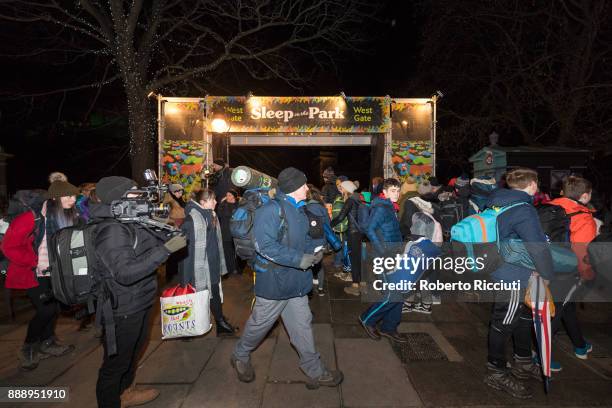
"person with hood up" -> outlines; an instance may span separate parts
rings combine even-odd
[[[362,278],[361,273],[361,249],[362,235],[358,221],[359,206],[362,205],[360,194],[356,192],[357,188],[352,181],[347,180],[340,183],[341,190],[344,196],[344,204],[340,212],[335,215],[330,224],[332,228],[343,222],[346,218],[348,221],[348,230],[347,238],[351,269],[351,274],[352,282],[351,286],[344,288],[345,293],[355,296],[360,296],[360,286]]]
[[[547,238],[540,224],[537,211],[532,204],[534,196],[538,189],[538,175],[533,169],[517,168],[507,173],[506,182],[510,189],[500,188],[491,193],[486,204],[486,208],[502,208],[515,205],[497,216],[498,239],[502,243],[511,239],[519,239],[526,243],[525,247],[535,266],[535,271],[521,266],[503,262],[491,275],[491,279],[496,282],[520,282],[520,288],[515,290],[503,290],[495,292],[495,300],[491,313],[488,340],[488,356],[484,381],[489,387],[506,392],[516,398],[531,398],[532,394],[520,380],[543,380],[541,371],[532,360],[531,346],[532,342],[531,335],[533,327],[532,312],[524,302],[526,289],[531,275],[537,272],[544,280],[551,280],[554,275],[551,253],[546,244]],[[513,339],[514,353],[514,363],[510,371],[506,359],[506,346],[511,337]]]
[[[123,177],[112,176],[103,178],[96,184],[96,193],[101,203],[91,203],[90,212],[93,220],[98,223],[93,244],[95,255],[99,261],[97,272],[104,280],[106,289],[104,296],[98,297],[96,313],[100,315],[104,328],[103,344],[104,348],[103,362],[98,374],[96,389],[98,407],[126,407],[144,404],[158,397],[159,391],[152,388],[135,388],[134,381],[139,358],[147,343],[148,332],[150,328],[149,320],[153,304],[158,301],[157,280],[157,269],[170,255],[186,246],[186,238],[181,233],[170,238],[138,223],[124,223],[114,218],[110,206],[113,201],[120,200],[126,195],[130,197],[129,191],[137,185],[133,180]]]
[[[187,204],[185,210],[187,215],[181,229],[188,239],[188,255],[179,263],[179,271],[180,281],[183,286],[190,284],[198,291],[209,289],[211,295],[210,302],[210,308],[216,322],[216,331],[218,336],[234,335],[235,329],[222,314],[222,296],[221,277],[228,273],[225,261],[220,223],[214,210],[217,204],[213,191],[205,188],[195,193],[192,198]]]

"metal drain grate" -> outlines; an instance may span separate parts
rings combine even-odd
[[[391,343],[393,349],[396,354],[403,363],[407,363],[411,361],[448,361],[448,359],[442,350],[438,346],[432,337],[427,333],[403,333],[409,341],[404,343],[392,342]]]

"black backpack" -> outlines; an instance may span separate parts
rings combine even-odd
[[[567,214],[564,209],[560,206],[552,204],[543,204],[537,207],[536,206],[541,226],[551,243],[570,243],[570,224],[572,216],[582,213],[582,211]]]
[[[251,191],[246,191],[244,195],[240,200],[238,206],[234,212],[230,221],[230,230],[235,246],[236,255],[241,259],[251,263],[255,260],[256,254],[254,240],[252,234],[254,215],[255,210],[270,200],[266,192],[253,190]],[[277,203],[281,220],[281,230],[285,223],[285,215],[280,204]]]
[[[90,312],[93,313],[93,302],[101,295],[100,291],[105,289],[102,284],[104,279],[100,274],[101,268],[97,267],[98,261],[94,250],[95,237],[99,227],[109,221],[102,221],[68,227],[59,230],[49,238],[47,243],[52,287],[55,298],[66,305],[72,305],[87,304]]]
[[[464,218],[463,204],[454,199],[450,199],[433,205],[435,213],[442,227],[443,236],[445,241],[450,240],[451,228]]]

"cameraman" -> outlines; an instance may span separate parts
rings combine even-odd
[[[250,354],[257,347],[280,316],[289,335],[291,343],[297,350],[300,358],[300,368],[309,378],[306,387],[313,390],[321,386],[336,387],[342,382],[343,376],[341,371],[330,371],[326,369],[315,347],[312,329],[312,317],[307,295],[312,289],[312,276],[311,267],[322,260],[323,250],[314,254],[312,241],[308,238],[309,222],[304,210],[307,190],[306,177],[300,170],[290,167],[280,172],[278,179],[278,191],[274,199],[255,210],[254,229],[255,248],[257,253],[254,268],[256,273],[255,290],[256,297],[252,312],[231,357],[231,364],[235,368],[239,381],[250,382],[255,379],[255,373],[250,361]]]
[[[147,228],[136,223],[123,223],[113,218],[110,205],[115,200],[120,200],[126,192],[137,185],[134,181],[127,178],[114,176],[102,178],[96,185],[96,191],[101,203],[92,204],[91,213],[92,220],[99,223],[94,240],[94,245],[97,262],[98,274],[105,283],[104,288],[105,295],[98,299],[98,312],[101,316],[104,324],[104,360],[99,372],[96,391],[98,407],[117,407],[140,405],[155,399],[160,393],[155,389],[136,389],[132,386],[135,376],[138,358],[145,346],[149,327],[149,319],[152,307],[158,295],[156,270],[172,253],[186,246],[186,238],[182,235],[175,236],[164,243],[164,238]]]

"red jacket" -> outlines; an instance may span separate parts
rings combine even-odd
[[[16,217],[11,223],[7,231],[2,242],[2,250],[9,262],[5,286],[6,288],[15,289],[29,289],[38,286],[35,269],[38,263],[38,254],[33,250],[35,220],[34,215],[30,210]]]
[[[570,226],[570,240],[572,248],[578,259],[578,269],[581,279],[590,280],[594,279],[594,272],[591,266],[588,262],[588,257],[587,246],[596,236],[597,230],[593,215],[593,210],[578,202],[569,198],[562,197],[550,201],[549,204],[561,206],[565,210],[566,214],[579,213],[571,217]]]

